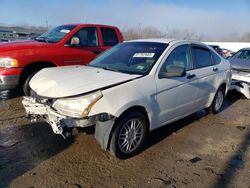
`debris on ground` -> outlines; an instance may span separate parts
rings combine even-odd
[[[200,157],[195,157],[189,160],[191,163],[196,163],[202,160]]]

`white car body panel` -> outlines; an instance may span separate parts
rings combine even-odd
[[[65,67],[46,68],[34,75],[30,82],[30,87],[39,95],[45,97],[52,98],[56,98],[67,97],[81,94],[96,90],[105,87],[139,77],[141,75],[130,75],[122,73],[111,71],[101,69],[92,67],[84,66],[63,66]]]

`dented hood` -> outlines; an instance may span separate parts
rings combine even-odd
[[[133,75],[111,71],[93,67],[87,66],[63,66],[65,67],[46,68],[40,71],[34,75],[30,82],[31,89],[41,96],[51,98],[56,98],[67,97],[81,94],[89,92],[107,87],[127,81],[142,76],[140,75]]]

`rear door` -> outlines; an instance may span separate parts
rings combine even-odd
[[[187,72],[186,76],[182,77],[164,78],[162,79],[156,76],[157,93],[156,98],[157,96],[157,101],[159,110],[158,121],[158,125],[161,126],[166,123],[171,122],[184,116],[191,114],[197,110],[197,105],[195,102],[198,94],[197,83],[197,79],[193,69],[193,63],[190,54],[190,44],[183,44],[174,48],[161,66],[160,71],[170,66],[177,66],[184,67]]]
[[[194,73],[196,76],[198,80],[197,86],[198,90],[198,95],[196,101],[200,109],[204,107],[208,101],[209,98],[213,96],[216,91],[216,80],[219,69],[218,65],[214,62],[210,49],[209,50],[206,46],[200,45],[195,45],[197,44],[193,45],[192,46],[192,57],[194,61],[195,70]]]
[[[76,46],[67,46],[67,44],[70,44],[71,39],[67,42],[65,47],[64,48],[63,59],[64,65],[84,64],[88,63],[92,60],[99,54],[104,50],[99,50],[99,43],[98,32],[96,27],[86,27],[82,28],[71,37],[78,37],[80,42],[80,44]]]

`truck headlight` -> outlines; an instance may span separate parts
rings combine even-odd
[[[73,98],[71,98],[59,99],[54,102],[52,106],[55,109],[60,113],[66,116],[68,116],[78,118],[84,118],[88,117],[88,115],[91,109],[98,100],[103,96],[100,90],[96,92],[84,96]]]
[[[0,58],[0,67],[8,68],[17,67],[18,65],[18,61],[15,59],[10,58],[6,57],[7,58]]]

